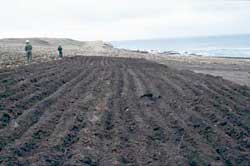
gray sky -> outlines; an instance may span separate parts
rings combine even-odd
[[[166,38],[192,36],[201,36],[214,35],[233,34],[250,33],[250,1],[244,0],[3,0],[0,7],[0,38],[13,37],[65,37],[83,40],[120,40],[154,38]]]

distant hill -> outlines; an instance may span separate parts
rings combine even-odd
[[[24,44],[26,40],[31,40],[29,41],[33,44],[31,45],[48,46],[52,46],[60,44],[69,45],[76,45],[80,46],[83,45],[83,42],[78,41],[70,39],[48,38],[8,38],[4,39],[1,39],[0,42],[2,44],[6,44],[10,45],[15,44]]]
[[[0,39],[0,45],[9,45],[7,46],[16,45],[24,45],[26,40],[28,40],[35,46],[46,46],[48,47],[53,46],[57,46],[60,44],[64,46],[71,47],[69,46],[78,47],[84,47],[88,46],[99,47],[111,48],[113,47],[111,44],[100,41],[79,41],[71,39],[65,38],[7,38],[5,39]]]
[[[79,41],[71,39],[61,38],[7,38],[5,39],[0,39],[0,68],[7,67],[16,67],[25,64],[26,61],[24,48],[26,40],[30,40],[30,41],[33,46],[33,62],[37,63],[49,61],[54,60],[58,58],[58,53],[57,48],[60,43],[63,48],[63,52],[65,57],[70,57],[78,55],[93,56],[108,55],[112,54],[115,50],[111,44],[100,41]]]

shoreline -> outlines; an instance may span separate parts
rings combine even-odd
[[[229,56],[225,57],[221,56],[217,56],[217,58],[221,58],[234,59],[243,59],[250,60],[250,57],[227,57]]]

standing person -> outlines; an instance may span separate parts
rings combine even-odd
[[[59,57],[62,58],[63,56],[63,49],[61,45],[59,45],[58,49],[59,53]]]
[[[30,64],[32,60],[32,46],[29,41],[30,40],[26,40],[26,44],[25,48],[27,60],[27,64],[28,62]]]

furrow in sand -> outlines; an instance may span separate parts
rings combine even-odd
[[[148,124],[146,118],[141,116],[143,114],[138,110],[146,111],[140,104],[140,97],[137,95],[146,91],[145,86],[141,83],[143,83],[136,73],[132,67],[132,69],[126,65],[124,73],[124,89],[121,98],[122,109],[120,111],[122,122],[123,130],[123,134],[121,137],[121,143],[120,151],[122,155],[121,160],[120,159],[121,164],[142,165],[154,164],[154,163],[158,159],[154,160],[155,155],[153,150],[148,148],[150,144],[147,142],[148,136],[149,138],[148,132],[150,124]],[[142,155],[141,151],[145,151]],[[138,154],[135,156],[131,154]]]
[[[67,149],[71,149],[61,156],[65,162],[64,165],[82,165],[87,160],[92,163],[102,163],[101,160],[105,154],[104,154],[106,143],[112,143],[110,137],[114,138],[107,131],[110,126],[113,125],[113,119],[108,119],[109,115],[114,115],[110,111],[110,105],[113,105],[114,96],[116,84],[116,78],[118,77],[117,72],[110,67],[110,65],[107,66],[103,63],[101,63],[104,67],[103,71],[105,72],[101,75],[99,75],[99,79],[102,81],[98,83],[98,86],[94,88],[92,93],[93,99],[84,104],[88,105],[88,107],[84,113],[83,119],[84,123],[84,127],[78,130],[77,140],[71,144],[67,146]],[[106,61],[106,57],[101,60]],[[62,143],[61,147],[65,146]],[[112,148],[109,145],[108,148]]]
[[[35,153],[33,152],[37,147],[38,149],[38,145],[42,140],[47,139],[47,137],[51,135],[55,128],[56,124],[60,121],[62,114],[62,109],[64,109],[67,111],[71,111],[75,116],[76,112],[69,108],[67,107],[73,107],[75,102],[79,100],[79,88],[83,86],[84,87],[93,82],[93,74],[98,71],[94,70],[94,72],[81,81],[73,87],[71,91],[60,98],[55,104],[51,106],[47,112],[40,118],[38,122],[28,129],[27,133],[26,131],[21,138],[15,141],[15,143],[11,146],[15,147],[13,152],[10,153],[16,153],[15,155],[23,157],[24,157],[31,154],[29,153]],[[66,103],[68,96],[72,100],[68,103]],[[28,148],[26,147],[30,147],[30,149]]]
[[[191,133],[197,133],[197,132],[205,139],[200,139],[199,143],[204,141],[202,140],[207,140],[207,145],[213,144],[214,152],[214,154],[216,154],[218,150],[218,146],[217,145],[219,141],[221,145],[225,144],[224,147],[230,147],[234,151],[237,146],[236,141],[232,138],[225,137],[222,133],[224,133],[223,128],[218,128],[213,121],[208,120],[212,118],[203,118],[205,114],[198,115],[197,112],[192,111],[192,107],[191,109],[187,104],[185,108],[181,108],[186,111],[178,111],[177,106],[175,112],[179,114],[177,120],[182,119],[189,123],[188,124],[184,126],[193,126],[195,130],[188,132]],[[221,156],[221,158],[225,160],[226,163],[227,157],[223,154],[217,154]],[[214,137],[216,133],[219,137]],[[180,100],[185,102],[185,99]],[[194,137],[198,140],[199,137]],[[178,105],[184,105],[184,103],[180,104]],[[210,112],[214,109],[209,108],[212,109],[208,112]],[[222,142],[220,141],[225,140]],[[241,154],[244,155],[244,153]],[[155,79],[157,78],[156,76]],[[236,128],[238,127],[233,127]]]
[[[104,124],[102,128],[104,137],[103,138],[103,142],[105,142],[103,149],[104,152],[100,160],[100,162],[105,164],[106,165],[112,165],[116,162],[119,162],[120,158],[119,160],[121,154],[119,152],[120,136],[122,133],[122,129],[123,127],[121,123],[121,117],[120,113],[121,107],[121,97],[124,84],[123,74],[121,71],[121,64],[120,64],[116,62],[113,66],[114,70],[115,68],[114,76],[111,81],[111,91],[112,93],[107,104],[108,111],[105,112],[101,120],[103,124]]]
[[[24,113],[20,116],[7,127],[0,131],[0,137],[2,144],[2,146],[4,146],[3,142],[11,142],[18,138],[29,128],[38,121],[43,114],[49,109],[51,105],[55,104],[61,96],[62,96],[66,93],[70,92],[72,87],[73,87],[80,81],[86,77],[86,76],[91,73],[82,72],[76,77],[62,86],[55,92],[40,102],[32,108],[28,110],[24,111]],[[16,124],[18,124],[18,126],[16,129]]]
[[[242,116],[243,118],[246,117],[246,119],[241,122],[246,123],[250,120],[249,118],[250,118],[246,111],[246,110],[250,109],[250,95],[248,96],[244,96],[243,93],[246,92],[247,94],[247,91],[237,92],[237,90],[233,89],[225,88],[221,88],[220,85],[225,85],[226,83],[225,84],[226,81],[222,79],[218,80],[220,81],[214,81],[212,82],[211,80],[207,81],[207,84],[208,90],[213,98],[219,100],[217,101],[221,104],[226,104],[236,116]],[[238,97],[241,96],[243,97]]]
[[[136,94],[133,100],[137,102],[135,106],[139,108],[132,111],[135,120],[136,120],[139,127],[141,129],[142,135],[141,139],[143,144],[139,146],[141,146],[141,150],[149,152],[143,155],[146,155],[144,156],[139,156],[145,160],[141,160],[139,161],[144,161],[143,165],[152,164],[152,165],[161,163],[162,164],[166,164],[166,161],[164,161],[163,156],[167,157],[168,155],[162,150],[168,146],[169,149],[171,147],[165,143],[166,136],[165,134],[168,129],[164,129],[160,121],[160,119],[157,119],[158,116],[153,117],[153,112],[149,109],[149,105],[143,103],[143,99],[145,95],[149,94],[151,89],[148,87],[147,82],[144,82],[144,79],[139,75],[137,70],[133,68],[129,71],[135,84],[133,89],[136,90]],[[159,151],[156,150],[158,149]]]
[[[238,136],[242,135],[242,139],[246,139],[243,137],[248,137],[250,132],[249,125],[249,115],[247,115],[246,111],[248,107],[246,103],[250,102],[246,100],[242,100],[242,103],[236,101],[229,96],[225,95],[222,90],[218,90],[218,88],[212,87],[206,82],[205,83],[201,83],[197,82],[193,87],[190,87],[193,84],[189,84],[190,89],[195,89],[193,88],[199,89],[200,93],[197,93],[197,96],[199,96],[199,100],[195,100],[195,102],[191,105],[195,105],[194,110],[195,110],[200,113],[203,113],[202,116],[207,116],[210,120],[212,117],[213,123],[217,122],[219,123],[225,120],[225,119],[230,121],[230,122],[240,133],[239,132],[237,135],[237,131],[232,131],[236,133],[233,135],[228,135],[230,136],[234,136],[238,137]],[[183,81],[186,78],[182,78]],[[231,131],[226,131],[226,133],[227,133]],[[217,114],[216,116],[215,118],[215,114]],[[216,119],[219,118],[220,120]]]
[[[11,97],[10,99],[6,99],[4,103],[2,104],[6,105],[3,111],[11,117],[10,119],[13,120],[17,118],[23,113],[23,111],[28,109],[35,105],[40,101],[47,97],[53,93],[60,87],[72,79],[76,76],[77,72],[71,73],[73,72],[67,71],[54,76],[53,78],[47,78],[40,84],[36,83],[29,88],[26,88],[24,92],[19,93],[17,97]],[[80,70],[78,70],[79,74]]]
[[[186,127],[190,124],[185,120],[190,117],[190,116],[183,116],[188,109],[184,107],[178,107],[179,103],[176,105],[172,105],[173,102],[176,102],[176,100],[172,98],[173,92],[175,93],[176,91],[171,92],[173,88],[164,84],[167,82],[160,82],[157,74],[148,72],[144,72],[145,76],[144,79],[152,78],[144,81],[148,83],[149,89],[151,89],[153,94],[156,98],[154,102],[150,105],[151,111],[154,111],[153,115],[156,115],[157,111],[158,115],[155,120],[163,121],[162,122],[161,126],[168,128],[166,135],[168,135],[167,140],[167,144],[168,142],[172,146],[171,151],[173,153],[168,153],[169,157],[168,161],[172,164],[174,163],[178,165],[188,165],[190,161],[195,162],[198,160],[202,161],[202,158],[206,158],[206,161],[214,162],[213,159],[214,150],[209,147],[206,143],[202,141],[203,139],[200,135]],[[191,151],[189,153],[194,155],[187,156],[183,153],[183,149],[187,148]],[[192,140],[194,143],[186,143],[186,140]],[[203,149],[197,149],[198,145],[205,148]],[[192,149],[195,149],[200,152],[194,153]],[[156,94],[160,94],[161,97],[158,99]],[[203,153],[207,153],[207,156],[204,156]],[[173,100],[169,100],[170,97]],[[182,105],[186,105],[183,102]],[[171,148],[165,148],[166,150]],[[202,164],[208,164],[207,162]],[[181,100],[181,96],[179,99]],[[190,115],[195,116],[197,115]],[[189,134],[192,133],[192,135]]]
[[[13,81],[16,83],[11,85],[8,89],[8,91],[10,91],[14,93],[9,97],[13,98],[14,101],[15,97],[17,99],[21,97],[19,93],[24,93],[28,90],[31,89],[33,90],[38,87],[51,78],[56,77],[56,75],[61,74],[61,73],[66,71],[63,71],[68,69],[69,68],[64,68],[66,64],[61,64],[61,66],[56,66],[51,69],[48,71],[41,69],[41,70],[37,75],[36,71],[34,71],[31,69],[27,69],[26,74],[22,73],[18,74],[19,73],[12,72]],[[73,66],[72,69],[74,69],[69,71],[74,72],[74,70],[78,71],[78,70],[82,68]],[[15,80],[17,79],[13,79],[17,77],[19,79]],[[78,66],[80,65],[75,65]],[[35,88],[34,86],[35,84]]]
[[[179,75],[179,77],[180,81],[185,83],[185,85],[187,85],[189,89],[191,89],[196,92],[198,96],[205,95],[209,92],[216,97],[219,96],[223,99],[224,99],[226,103],[230,103],[234,105],[245,103],[245,102],[249,100],[246,99],[245,101],[243,100],[239,101],[237,97],[236,99],[237,94],[232,95],[234,96],[228,94],[228,92],[218,87],[222,87],[220,85],[226,84],[225,83],[226,81],[222,79],[218,78],[211,83],[210,78],[210,76],[199,74],[199,77],[197,76],[192,73],[187,72],[187,73]],[[195,80],[191,79],[192,77],[196,77]],[[236,92],[233,90],[228,90],[231,92]]]
[[[85,135],[80,136],[78,135],[82,132],[81,128],[85,128],[87,122],[86,115],[90,118],[91,121],[95,119],[97,115],[91,113],[88,107],[83,105],[89,105],[91,108],[91,103],[96,102],[99,96],[97,96],[100,92],[100,86],[102,83],[107,81],[107,76],[110,77],[107,73],[105,74],[99,71],[94,73],[97,73],[95,77],[92,82],[88,87],[78,89],[78,93],[82,96],[75,102],[77,103],[70,111],[74,113],[67,112],[72,115],[68,118],[64,117],[67,122],[67,126],[63,127],[63,123],[58,124],[56,128],[60,127],[60,126],[66,130],[61,129],[59,133],[54,134],[54,132],[48,139],[47,137],[48,141],[42,142],[43,146],[39,147],[36,151],[35,155],[31,156],[30,160],[39,165],[38,161],[39,159],[43,163],[49,164],[49,158],[53,156],[59,156],[60,158],[59,162],[65,162],[69,160],[68,156],[74,156],[73,150],[75,149],[74,144]],[[48,150],[50,155],[44,155],[43,150]],[[104,71],[107,69],[100,69],[101,71],[104,70]],[[69,120],[73,120],[70,123]],[[53,138],[53,134],[54,136],[57,138]],[[84,147],[80,148],[84,150]],[[91,93],[92,90],[94,94]]]
[[[128,70],[125,73],[125,78],[128,82],[124,85],[127,85],[126,90],[124,90],[123,102],[124,106],[123,110],[121,110],[121,112],[123,119],[123,123],[125,127],[125,134],[128,135],[124,138],[125,146],[124,153],[127,154],[126,160],[124,161],[128,161],[132,163],[138,163],[138,165],[146,165],[152,163],[152,159],[154,154],[152,154],[152,151],[148,149],[147,135],[148,129],[148,125],[144,119],[141,115],[140,109],[142,109],[139,104],[139,97],[138,95],[142,93],[141,89],[137,86],[142,84],[141,83],[133,69],[130,69],[128,66]],[[128,154],[137,154],[135,159],[131,158]],[[128,151],[126,149],[127,147]]]
[[[25,156],[29,156],[26,162],[36,163],[40,165],[42,162],[42,158],[45,163],[46,158],[50,156],[44,155],[44,151],[51,151],[51,155],[61,156],[61,161],[65,161],[63,156],[70,152],[72,150],[71,145],[75,143],[79,138],[78,133],[81,128],[85,127],[85,118],[86,112],[84,105],[87,104],[91,100],[93,100],[93,95],[89,91],[95,88],[99,85],[101,80],[95,81],[100,75],[96,75],[102,72],[98,69],[99,70],[94,70],[94,75],[90,78],[89,78],[75,86],[72,95],[70,95],[72,99],[77,99],[70,101],[70,106],[67,108],[62,107],[60,108],[65,109],[62,116],[58,120],[58,124],[53,124],[54,128],[46,138],[47,139],[43,139],[36,149],[32,149],[32,151]],[[68,98],[63,98],[61,102],[66,102]],[[49,127],[43,126],[45,129]],[[43,123],[46,125],[46,121]],[[41,163],[37,163],[39,161]]]
[[[171,116],[171,113],[175,112],[169,103],[165,102],[165,101],[168,96],[156,88],[159,84],[154,78],[147,74],[146,75],[147,71],[144,70],[144,66],[140,69],[136,69],[137,77],[141,79],[147,90],[148,91],[146,95],[153,95],[151,96],[145,96],[145,95],[140,98],[140,104],[143,109],[145,115],[145,119],[147,122],[147,124],[151,124],[150,129],[152,134],[148,136],[149,142],[153,142],[149,147],[159,153],[153,155],[159,164],[160,163],[164,165],[169,164],[184,165],[188,164],[188,159],[180,153],[180,149],[179,145],[182,143],[184,135],[184,128],[180,125],[178,126],[170,125],[169,121],[171,120],[166,117]],[[162,114],[163,110],[165,114]],[[150,162],[155,162],[154,160]],[[168,150],[171,149],[171,152]]]
[[[101,158],[105,155],[106,137],[112,137],[112,135],[107,135],[105,129],[104,131],[102,127],[106,125],[102,123],[105,118],[107,114],[106,113],[110,111],[108,107],[109,103],[111,99],[112,91],[111,86],[111,80],[114,76],[114,72],[108,68],[104,69],[106,74],[102,76],[102,80],[99,85],[99,86],[94,89],[93,94],[95,100],[91,100],[86,104],[90,107],[86,110],[84,121],[85,121],[85,127],[80,130],[78,136],[79,140],[77,140],[74,144],[70,145],[71,152],[70,150],[64,157],[65,162],[64,165],[80,165],[84,164],[84,162],[88,161],[94,164],[102,163]]]
[[[65,58],[61,61],[27,66],[11,72],[9,76],[12,80],[1,82],[0,94],[9,88],[14,89],[20,82],[22,78],[35,81],[35,83],[26,83],[29,85],[38,84],[46,87],[34,90],[35,87],[26,88],[24,94],[19,93],[21,98],[14,102],[13,109],[23,112],[7,126],[0,131],[0,165],[106,165],[246,165],[250,162],[249,153],[249,122],[248,109],[250,89],[231,83],[220,78],[199,74],[188,71],[177,71],[168,67],[140,59],[100,57],[75,57],[71,58]],[[1,103],[6,107],[11,108],[9,97],[3,96],[0,105],[0,110],[4,109]],[[29,103],[27,109],[17,108],[19,104]],[[42,98],[37,100],[33,95]],[[42,68],[46,73],[41,73]]]
[[[225,97],[223,93],[224,92],[219,93],[214,91],[214,90],[209,88],[207,78],[205,77],[204,79],[198,78],[191,80],[189,79],[195,74],[192,75],[188,72],[178,76],[181,78],[179,78],[175,77],[170,80],[180,82],[176,84],[183,84],[183,88],[185,85],[185,94],[190,94],[188,95],[183,95],[179,96],[187,99],[191,101],[190,102],[194,107],[193,109],[202,114],[201,116],[205,116],[212,120],[213,123],[218,122],[219,122],[219,118],[221,120],[229,119],[235,125],[241,126],[245,128],[245,132],[249,132],[249,128],[244,124],[248,124],[249,118],[246,114],[247,107],[244,108],[244,104],[240,107],[243,110],[241,114],[245,114],[244,115],[243,117],[242,115],[240,120],[239,117],[233,110],[233,108],[234,110],[236,105],[239,106],[234,100],[230,99],[230,97]],[[195,96],[188,92],[187,90],[191,90],[195,91]],[[189,75],[190,78],[185,79],[187,77],[183,75]],[[204,75],[200,75],[200,77],[204,77]],[[160,77],[164,78],[166,80],[163,75]],[[242,103],[246,104],[247,101],[246,101]],[[215,113],[216,110],[221,110],[216,112]],[[237,110],[238,114],[240,114],[239,110],[238,112]],[[188,82],[186,81],[184,80],[188,80]]]
[[[21,67],[17,69],[12,69],[9,73],[7,79],[6,76],[4,80],[13,78],[18,86],[28,83],[31,78],[38,80],[39,80],[45,76],[46,76],[51,72],[58,71],[60,70],[60,66],[64,66],[69,62],[65,61],[64,62],[58,63],[51,63],[49,64],[45,63],[41,64],[35,68],[29,69],[32,67],[30,66]],[[16,88],[16,85],[15,86]]]
[[[9,99],[9,102],[12,102],[18,100],[29,93],[31,93],[31,92],[39,89],[40,88],[39,85],[41,85],[45,83],[50,78],[45,78],[50,76],[46,70],[41,70],[43,77],[41,77],[37,76],[36,71],[33,71],[33,69],[26,69],[25,72],[17,73],[14,72],[16,71],[12,71],[12,74],[11,79],[5,81],[7,82],[2,85],[6,87],[6,91],[0,94],[2,96],[4,95],[5,96],[0,98],[0,100],[5,100],[3,101],[7,102],[6,99]],[[55,67],[57,68],[53,68],[51,76],[54,77],[62,72],[66,72],[65,71],[61,69],[64,67],[60,66]],[[78,68],[73,68],[76,70]],[[73,71],[75,71],[74,70],[70,70]],[[6,94],[7,92],[7,96]]]

